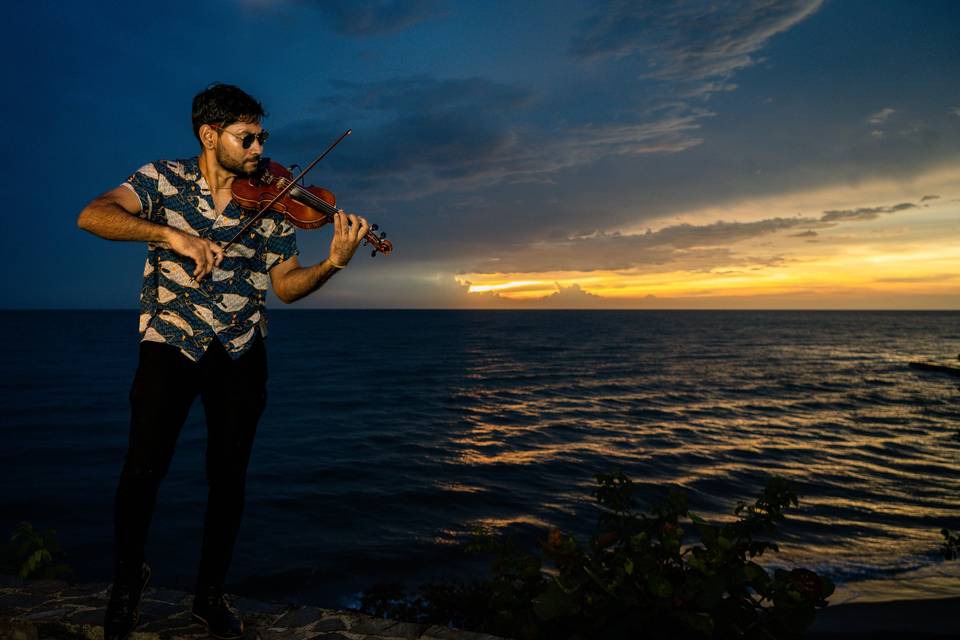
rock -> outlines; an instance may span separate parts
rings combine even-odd
[[[322,632],[338,631],[347,629],[346,624],[338,617],[331,617],[333,616],[319,620],[311,629],[311,631]]]
[[[280,603],[267,602],[263,602],[240,596],[230,596],[231,602],[234,607],[241,611],[268,614],[279,614],[288,609],[288,605]]]
[[[273,626],[277,627],[292,628],[297,628],[305,626],[317,621],[320,616],[320,612],[319,608],[313,607],[300,607],[286,613],[274,622]]]
[[[427,625],[372,617],[358,612],[288,604],[263,602],[247,598],[230,596],[230,602],[244,617],[247,638],[265,640],[503,640],[489,635],[456,630],[436,625]],[[58,580],[37,580],[23,585],[0,587],[0,640],[28,640],[53,639],[98,640],[102,638],[102,623],[107,603],[109,584],[68,584]],[[130,640],[209,640],[206,628],[192,621],[189,610],[191,596],[184,591],[162,588],[147,589],[140,605],[141,621]]]
[[[22,587],[33,593],[55,593],[63,590],[69,587],[69,583],[62,580],[50,579],[27,580]]]
[[[397,622],[386,629],[383,633],[386,637],[395,638],[403,638],[413,640],[420,638],[429,625],[420,623],[402,622]]]
[[[384,635],[384,631],[398,622],[394,620],[376,618],[354,614],[348,620],[350,634],[359,634]]]

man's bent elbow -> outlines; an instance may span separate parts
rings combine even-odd
[[[285,304],[290,304],[296,300],[297,298],[287,294],[283,289],[274,288],[274,292],[276,296],[279,300]]]
[[[91,231],[92,227],[92,216],[90,212],[88,207],[83,209],[80,213],[77,218],[77,226],[81,229],[85,231]]]

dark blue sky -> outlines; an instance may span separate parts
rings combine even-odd
[[[958,307],[960,258],[944,239],[956,236],[960,126],[960,3],[952,2],[634,2],[249,2],[29,3],[12,12],[3,52],[11,87],[6,120],[11,139],[7,189],[14,199],[3,224],[3,249],[13,265],[3,290],[6,308],[136,307],[145,247],[97,239],[75,228],[79,208],[148,161],[197,154],[189,122],[191,97],[213,80],[238,84],[260,99],[268,109],[269,155],[282,162],[305,164],[348,126],[355,131],[308,180],[336,191],[340,205],[378,222],[398,247],[390,257],[357,256],[347,271],[298,306],[315,307],[637,306]],[[330,231],[298,232],[303,264],[325,258]]]

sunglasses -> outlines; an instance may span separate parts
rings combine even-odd
[[[263,130],[258,134],[250,133],[241,135],[225,129],[223,127],[212,124],[209,126],[232,135],[240,140],[243,148],[248,149],[252,145],[254,140],[256,140],[262,145],[266,142],[269,137],[269,131]]]

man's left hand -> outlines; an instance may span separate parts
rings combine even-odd
[[[369,223],[365,218],[352,214],[347,214],[340,210],[334,216],[334,234],[330,247],[330,260],[339,266],[344,266],[348,263],[369,230]]]

